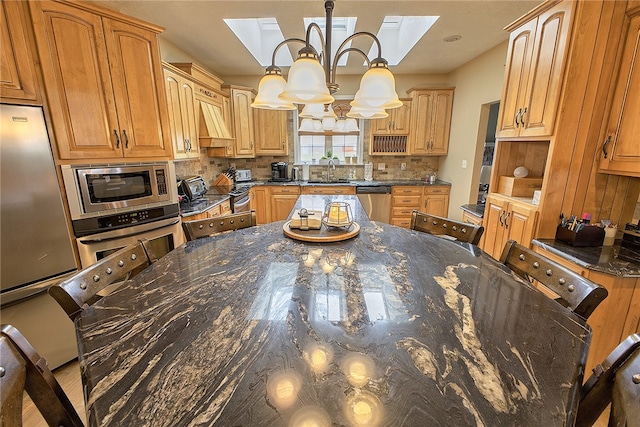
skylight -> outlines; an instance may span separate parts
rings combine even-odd
[[[225,22],[238,38],[261,65],[265,67],[271,65],[273,52],[277,45],[285,39],[275,18],[248,18],[246,19],[224,19]],[[289,66],[293,63],[293,59],[288,48],[284,45],[277,53],[275,64],[279,66]]]
[[[354,33],[357,20],[357,17],[333,17],[332,22],[332,36],[331,57],[333,62],[336,53],[341,43],[348,37]],[[304,23],[303,34],[311,23],[315,22],[320,28],[324,37],[326,37],[326,32],[325,17],[315,17],[313,18],[304,18]],[[313,31],[311,33],[311,43],[318,53],[319,55],[322,51],[322,46],[317,32]],[[348,52],[342,55],[338,63],[338,66],[346,66],[349,54]],[[351,42],[344,46],[347,48],[351,46]]]
[[[405,56],[434,24],[438,20],[439,16],[386,16],[377,34],[381,44],[383,57],[387,60],[389,65],[398,65]],[[377,45],[373,44],[368,54],[369,59],[378,57]]]

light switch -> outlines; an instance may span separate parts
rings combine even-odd
[[[467,160],[462,160],[462,168],[466,168],[467,166]]]

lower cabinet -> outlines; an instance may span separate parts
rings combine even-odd
[[[483,218],[470,214],[469,212],[463,211],[462,220],[463,222],[479,226],[483,226]],[[483,247],[485,237],[486,237],[484,233],[483,234],[478,245],[479,247]]]
[[[499,259],[505,244],[509,240],[514,240],[524,246],[530,246],[536,224],[538,212],[536,206],[532,205],[499,195],[492,194],[487,197],[485,208],[484,222],[485,232],[484,242],[480,245],[482,249],[496,259]]]
[[[271,195],[270,200],[270,222],[280,221],[287,219],[297,200],[300,194],[300,186],[295,185],[293,186],[271,186],[270,191]]]
[[[256,223],[259,225],[265,224],[269,222],[270,214],[269,191],[269,187],[265,186],[253,186],[250,190],[250,209],[256,211]]]
[[[600,303],[588,319],[588,323],[592,329],[592,337],[585,372],[585,380],[589,376],[595,366],[603,361],[617,345],[629,335],[635,333],[640,333],[640,278],[632,277],[625,278],[587,269],[569,261],[538,246],[534,246],[535,250],[554,261],[606,288],[609,293],[606,299]]]
[[[391,209],[391,216],[390,223],[399,227],[410,228],[412,211],[416,210],[443,217],[447,217],[448,213],[448,209],[450,188],[446,186],[392,186]]]

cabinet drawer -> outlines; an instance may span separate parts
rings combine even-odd
[[[393,207],[392,212],[392,217],[395,218],[404,218],[408,217],[410,218],[412,214],[412,211],[416,208],[408,206],[406,207]]]
[[[411,218],[392,218],[391,220],[391,224],[400,227],[406,228],[410,228],[411,222]]]
[[[355,187],[347,186],[330,187],[320,186],[305,186],[302,190],[302,194],[330,195],[355,195]]]
[[[397,196],[404,195],[416,195],[418,196],[422,194],[422,187],[420,186],[408,187],[394,187],[396,186],[392,187],[392,195],[399,195]]]
[[[450,190],[449,187],[433,187],[427,186],[429,187],[424,187],[424,193],[425,195],[438,194],[449,194]]]
[[[274,195],[281,195],[296,194],[300,194],[300,187],[296,186],[289,186],[277,187],[273,186],[275,187],[271,187],[271,194]]]
[[[231,210],[230,202],[229,201],[225,201],[220,205],[221,215],[227,215],[232,213]]]
[[[402,196],[394,195],[392,198],[392,206],[412,206],[417,209],[420,206],[421,196],[417,196],[411,195]]]

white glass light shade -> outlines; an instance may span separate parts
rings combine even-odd
[[[321,119],[324,114],[324,104],[306,104],[301,112],[300,111],[299,117],[306,118],[312,118]]]
[[[357,119],[374,119],[385,118],[389,116],[389,115],[384,109],[380,108],[363,108],[352,105],[351,110],[347,113],[347,117]]]
[[[332,130],[335,128],[336,124],[336,119],[332,117],[324,117],[322,120],[322,128],[325,130]]]
[[[355,132],[359,131],[357,120],[353,118],[347,118],[345,122],[345,125],[343,130],[346,132]]]
[[[298,58],[291,67],[289,72],[288,79],[284,91],[279,95],[280,99],[299,104],[308,104],[312,103],[319,104],[333,103],[334,99],[330,94],[326,84],[326,78],[324,70],[321,65],[316,59],[308,58]]]
[[[286,84],[285,80],[281,75],[271,74],[266,74],[260,81],[258,89],[258,94],[250,107],[277,110],[293,110],[297,108],[293,103],[280,99],[279,96],[283,91]]]
[[[395,89],[395,80],[392,73],[386,68],[380,67],[370,68],[362,77],[360,87],[350,105],[365,108],[378,108],[387,109],[401,107],[402,103],[399,99]]]
[[[300,126],[298,130],[298,131],[309,132],[316,132],[320,130],[321,130],[322,126],[320,121],[309,118],[304,118],[301,122]]]

